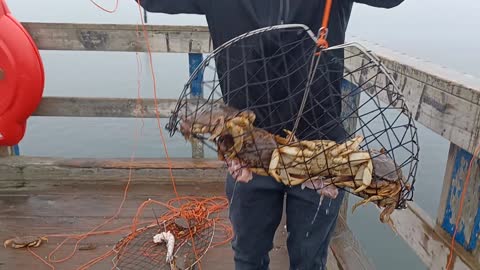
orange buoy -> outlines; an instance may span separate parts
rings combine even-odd
[[[0,111],[0,146],[12,146],[18,144],[24,136],[26,129],[26,124],[27,120],[37,108],[42,98],[45,81],[44,70],[39,51],[32,38],[22,25],[13,17],[6,4],[5,0],[0,0]]]

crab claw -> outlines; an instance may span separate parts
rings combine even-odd
[[[4,246],[6,249],[8,245],[9,246],[12,244],[13,240],[11,239],[7,239],[9,240],[4,241]]]
[[[358,171],[355,177],[355,180],[360,180],[362,181],[362,185],[358,188],[354,190],[354,194],[362,191],[366,189],[370,186],[372,179],[372,174],[373,166],[371,161],[369,161],[366,165],[362,165]]]
[[[355,174],[355,181],[362,181],[362,185],[354,190],[355,194],[364,190],[369,187],[372,181],[373,163],[370,156],[367,152],[354,152],[349,154],[348,161],[350,166],[360,166]],[[341,163],[343,158],[334,158],[334,162]],[[344,160],[346,164],[347,161]]]

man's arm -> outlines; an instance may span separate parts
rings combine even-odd
[[[354,2],[359,3],[365,4],[370,6],[382,8],[392,8],[397,6],[401,4],[404,0],[354,0]]]
[[[205,15],[205,10],[206,0],[134,0],[138,2],[146,11],[155,13],[178,14],[194,14]]]

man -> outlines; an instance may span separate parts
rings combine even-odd
[[[230,173],[227,178],[226,193],[230,200],[234,197],[230,206],[230,217],[235,234],[232,244],[234,252],[235,270],[260,270],[269,269],[270,260],[268,254],[273,246],[273,237],[282,217],[284,200],[286,196],[287,229],[288,233],[287,246],[291,265],[282,269],[301,270],[325,269],[328,248],[344,193],[340,192],[336,198],[321,200],[317,192],[297,186],[288,188],[269,177],[256,176],[247,183],[238,183]],[[267,26],[283,24],[305,24],[315,33],[320,29],[326,0],[148,0],[140,0],[140,5],[150,12],[158,12],[170,14],[201,14],[206,16],[214,47],[215,48],[241,34]],[[380,8],[392,8],[400,4],[404,0],[333,0],[328,28],[328,42],[330,46],[344,43],[346,30],[354,1]],[[301,139],[318,137],[320,132],[323,138],[339,141],[345,139],[345,132],[337,128],[326,128],[339,117],[340,107],[331,106],[330,111],[314,112],[298,128],[301,134],[306,134]],[[283,123],[284,119],[291,118],[297,108],[291,108],[291,104],[300,101],[292,99],[279,110],[278,119],[260,110],[254,111],[265,127],[273,127],[274,123]],[[236,84],[241,85],[247,80],[241,76],[249,70],[239,70],[236,75],[232,70],[227,80],[222,81],[222,90],[227,98],[232,87],[224,88],[225,84],[231,85]],[[238,108],[247,107],[250,97],[230,97],[227,103]],[[216,58],[217,70],[220,74],[226,72],[221,59]],[[279,96],[293,89],[276,90]],[[262,95],[261,89],[257,88],[251,95]],[[242,62],[238,54],[228,56]],[[341,72],[332,76],[341,77]],[[287,127],[279,126],[276,131]],[[260,83],[266,78],[258,78]],[[333,115],[330,119],[323,115]],[[341,87],[335,85],[336,91]],[[292,59],[299,58],[295,54]],[[288,80],[298,80],[295,77]]]

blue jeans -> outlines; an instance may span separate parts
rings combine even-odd
[[[325,270],[329,244],[335,226],[342,201],[345,193],[341,190],[336,199],[330,199],[325,197],[319,208],[320,196],[316,191],[306,188],[302,191],[301,186],[287,187],[279,183],[270,177],[259,176],[254,174],[254,178],[249,183],[235,182],[232,176],[228,175],[226,185],[227,198],[231,201],[229,216],[234,232],[232,245],[236,270],[268,270],[270,259],[268,253],[273,247],[273,238],[282,218],[284,202],[286,197],[287,239],[287,246],[290,262],[289,270]]]

